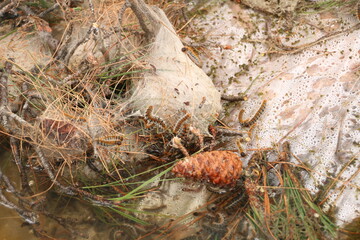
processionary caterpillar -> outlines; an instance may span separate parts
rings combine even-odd
[[[153,115],[152,113],[153,109],[153,106],[149,106],[146,111],[146,115],[145,116],[148,121],[156,124],[160,125],[164,130],[168,128],[167,127],[165,123],[162,119],[158,117]]]
[[[191,47],[186,46],[182,48],[181,51],[186,53],[187,55],[198,67],[202,67],[203,63],[199,57]]]
[[[117,146],[121,145],[123,140],[123,136],[115,135],[113,136],[107,136],[100,138],[99,138],[95,140],[97,144],[102,146],[107,147]]]
[[[243,120],[243,118],[244,110],[240,110],[238,117],[239,122],[241,126],[246,127],[252,126],[260,117],[263,112],[264,112],[266,105],[267,100],[263,100],[263,101],[261,105],[255,114],[251,119]]]
[[[178,120],[173,129],[173,133],[176,135],[182,126],[185,121],[191,117],[191,116],[188,112],[187,114],[183,116],[183,117]]]

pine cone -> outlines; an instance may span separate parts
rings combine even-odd
[[[181,161],[176,164],[172,170],[172,172],[179,176],[187,178],[191,178],[195,180],[209,182],[219,186],[228,186],[232,187],[236,184],[236,180],[240,178],[242,171],[242,163],[238,155],[230,151],[212,151],[193,155],[195,156],[188,157]]]

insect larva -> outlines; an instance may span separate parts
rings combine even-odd
[[[212,223],[215,225],[220,226],[222,226],[226,224],[225,215],[223,213],[219,213],[219,212],[215,214],[215,219]]]
[[[226,189],[223,188],[219,186],[210,185],[206,185],[206,189],[210,192],[218,194],[223,194],[227,192]]]
[[[77,121],[87,122],[86,121],[88,120],[86,118],[82,117],[76,117],[65,112],[63,114],[67,117],[68,117]]]
[[[260,117],[263,112],[264,112],[266,104],[267,101],[265,100],[264,99],[261,105],[255,114],[251,119],[243,120],[244,109],[239,112],[238,119],[241,126],[246,127],[252,126]]]
[[[186,53],[189,58],[199,67],[202,67],[203,64],[199,57],[194,51],[191,47],[186,46],[182,48],[181,51]]]
[[[107,136],[100,138],[99,138],[95,140],[97,144],[106,147],[117,146],[122,144],[123,138],[123,136],[115,135],[113,136]]]
[[[210,234],[211,238],[209,239],[217,239],[219,236],[221,240],[223,236],[226,233],[227,229],[227,223],[225,214],[223,213],[217,212],[219,213],[211,214],[207,214],[211,216],[206,216],[208,217],[210,221],[203,224],[202,225],[202,226],[206,231],[212,233]]]
[[[136,117],[139,119],[137,120],[143,121],[145,125],[145,128],[149,128],[153,126],[154,124],[153,123],[149,123],[149,122],[146,117],[140,116]]]
[[[228,50],[230,50],[234,48],[230,45],[225,45],[224,47],[223,45],[223,49]]]
[[[236,141],[236,144],[239,150],[241,157],[245,157],[246,155],[246,154],[242,147],[241,142],[239,139]]]
[[[165,123],[162,119],[158,117],[153,115],[152,112],[153,110],[153,106],[149,106],[147,110],[146,111],[146,116],[147,120],[156,124],[160,125],[163,129],[167,129],[167,127]]]
[[[186,139],[189,134],[189,130],[190,126],[189,124],[184,124],[184,125],[180,134],[178,134],[179,137],[183,139]]]
[[[206,97],[202,97],[202,101],[200,103],[198,108],[201,109],[206,101]]]
[[[242,192],[240,192],[235,195],[225,207],[224,209],[227,210],[234,210],[235,207],[239,207],[240,206],[245,205],[245,204],[247,200],[247,195]]]
[[[188,113],[180,119],[178,120],[173,129],[173,133],[176,135],[182,126],[185,121],[191,117],[192,116]]]

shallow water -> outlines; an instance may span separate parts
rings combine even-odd
[[[33,234],[31,229],[28,228],[30,227],[25,226],[21,226],[23,222],[22,220],[15,211],[10,210],[4,207],[0,206],[0,238],[3,240],[21,240],[25,239],[30,240],[37,239]]]
[[[30,240],[37,239],[33,234],[32,230],[27,226],[22,226],[23,222],[22,218],[18,215],[16,211],[7,208],[0,205],[0,240],[21,240],[25,239]],[[0,150],[0,162],[1,167],[5,174],[13,180],[17,178],[17,169],[15,165],[11,161],[11,157],[10,153],[3,151],[5,150]]]

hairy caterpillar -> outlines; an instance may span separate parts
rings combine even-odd
[[[202,67],[203,64],[199,57],[191,47],[186,46],[182,48],[181,51],[186,53],[189,58],[199,67]]]
[[[145,116],[148,121],[153,123],[157,124],[163,128],[164,130],[168,128],[167,127],[165,123],[162,119],[158,117],[153,115],[152,113],[153,109],[153,106],[149,106],[147,110],[146,109],[146,114]]]
[[[123,136],[115,135],[113,136],[109,135],[111,136],[107,136],[100,138],[99,138],[95,140],[97,144],[106,147],[117,146],[122,144],[123,138]]]
[[[267,100],[263,100],[263,101],[261,105],[255,114],[251,119],[243,120],[243,118],[244,110],[240,110],[238,117],[239,122],[241,126],[246,127],[252,126],[260,117],[263,112],[264,112],[266,105]]]
[[[188,113],[180,119],[178,120],[173,129],[173,133],[176,135],[182,126],[185,121],[191,117],[192,116]]]

